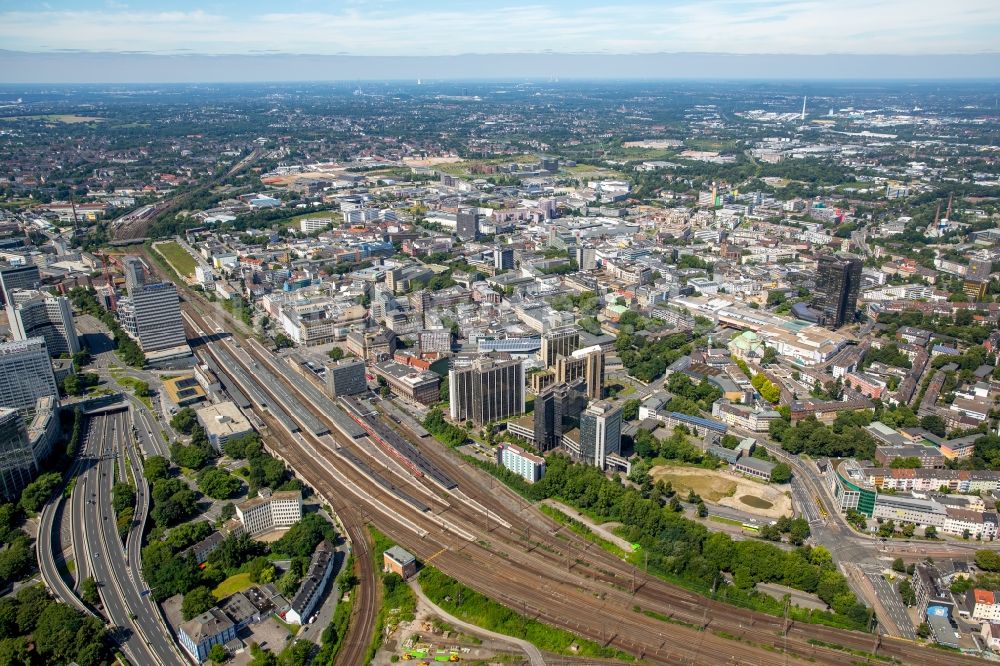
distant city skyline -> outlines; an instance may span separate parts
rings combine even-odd
[[[0,0],[0,42],[6,49],[33,52],[72,50],[120,52],[226,54],[274,53],[401,56],[479,53],[661,53],[696,52],[750,54],[968,54],[999,51],[995,36],[1000,33],[1000,4],[992,0],[885,0],[875,3],[865,0],[627,0],[616,4],[593,0],[501,0],[492,4],[470,0],[427,0],[417,3],[394,0],[287,0],[279,4],[258,0],[176,0],[167,4],[110,0],[50,0],[26,9],[21,1]]]

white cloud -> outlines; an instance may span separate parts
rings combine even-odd
[[[274,51],[293,53],[377,55],[450,55],[466,53],[557,52],[696,52],[820,54],[827,53],[903,54],[996,52],[1000,24],[1000,3],[995,0],[962,0],[945,4],[937,0],[839,0],[835,2],[814,0],[683,0],[679,3],[639,4],[639,0],[596,8],[564,9],[540,4],[507,6],[492,4],[465,10],[424,9],[425,3],[401,3],[391,10],[353,2],[338,11],[225,15],[208,11],[142,12],[108,1],[109,10],[83,11],[0,12],[0,43],[7,49],[31,51],[65,49],[108,51],[196,52],[214,54]]]

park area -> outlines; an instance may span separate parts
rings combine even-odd
[[[668,465],[660,465],[652,468],[650,474],[654,481],[669,481],[674,489],[683,495],[692,490],[708,503],[724,506],[759,516],[772,519],[792,514],[791,499],[777,487],[754,481],[733,473],[699,468]]]
[[[189,277],[193,276],[196,266],[195,258],[185,249],[175,241],[167,241],[155,244],[156,251],[161,254],[176,272],[183,277]]]

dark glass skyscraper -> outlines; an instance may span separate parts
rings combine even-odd
[[[854,320],[861,279],[862,262],[859,258],[845,254],[824,254],[819,257],[816,284],[816,293],[814,297],[813,306],[819,315],[819,323],[834,330]]]
[[[451,418],[457,421],[471,420],[479,425],[524,413],[525,409],[524,376],[523,362],[517,360],[499,361],[489,358],[478,358],[468,367],[451,369],[449,375],[450,409]]]
[[[458,209],[456,220],[456,234],[462,241],[475,241],[478,237],[478,214],[476,208],[470,208],[464,207]]]

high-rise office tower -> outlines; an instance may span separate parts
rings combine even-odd
[[[12,301],[6,306],[12,334],[15,340],[26,340],[36,337],[44,337],[50,355],[72,354],[80,350],[78,338],[74,328],[72,312],[68,299],[34,290],[24,290],[18,289],[11,292]]]
[[[561,402],[557,396],[557,384],[549,387],[535,397],[533,416],[533,429],[536,448],[542,452],[551,450],[559,445],[562,435],[562,425]]]
[[[16,289],[35,289],[40,283],[40,275],[38,267],[32,264],[12,265],[0,265],[0,295],[2,295],[4,304],[10,304],[12,299],[10,292]]]
[[[449,374],[450,416],[457,421],[471,420],[479,425],[525,412],[525,383],[523,363],[519,360],[499,361],[489,358],[478,358],[468,367],[452,369]]]
[[[584,358],[573,356],[575,355],[566,356],[560,355],[556,357],[554,369],[556,383],[565,383],[574,382],[585,377],[586,371],[586,363]]]
[[[597,266],[597,261],[596,248],[589,245],[581,245],[576,250],[576,258],[579,269],[583,271],[595,270]]]
[[[547,331],[542,335],[540,355],[542,361],[546,367],[554,366],[558,356],[569,356],[580,347],[580,339],[579,330],[575,327],[569,326]]]
[[[121,262],[125,278],[126,290],[130,293],[134,289],[146,283],[146,274],[145,265],[139,257],[133,256],[123,257]]]
[[[512,269],[514,268],[514,250],[511,248],[505,248],[497,247],[494,251],[494,266],[498,271]]]
[[[819,323],[832,329],[836,329],[854,320],[861,281],[862,261],[855,256],[844,254],[824,254],[819,257],[816,284],[816,292],[813,304],[819,315]]]
[[[560,445],[563,433],[579,425],[580,416],[586,405],[586,398],[582,390],[584,384],[580,381],[570,384],[556,384],[548,387],[535,398],[533,428],[536,448],[540,451],[548,451]]]
[[[472,207],[459,208],[456,219],[456,234],[458,238],[464,241],[476,240],[478,237],[478,212],[476,208]]]
[[[0,407],[0,497],[6,500],[16,500],[26,485],[31,482],[34,475],[38,470],[38,462],[35,458],[28,436],[24,420],[16,410]]]
[[[586,395],[593,400],[600,400],[603,396],[603,387],[605,379],[605,359],[603,349],[598,345],[577,350],[571,355],[576,359],[582,359],[584,363],[584,375],[586,382]]]
[[[621,428],[622,420],[621,407],[604,400],[599,400],[590,403],[580,416],[580,449],[583,462],[596,466],[602,469],[606,466],[606,458],[609,453],[619,454],[621,447]]]
[[[49,396],[58,401],[58,390],[45,340],[42,336],[27,340],[10,342],[0,344],[0,406],[16,410],[28,419],[33,414],[38,398]]]
[[[186,337],[181,319],[179,301],[176,287],[173,283],[166,282],[139,285],[130,291],[130,295],[119,300],[118,309],[120,322],[124,330],[137,339],[144,352],[160,351],[186,345]]]

